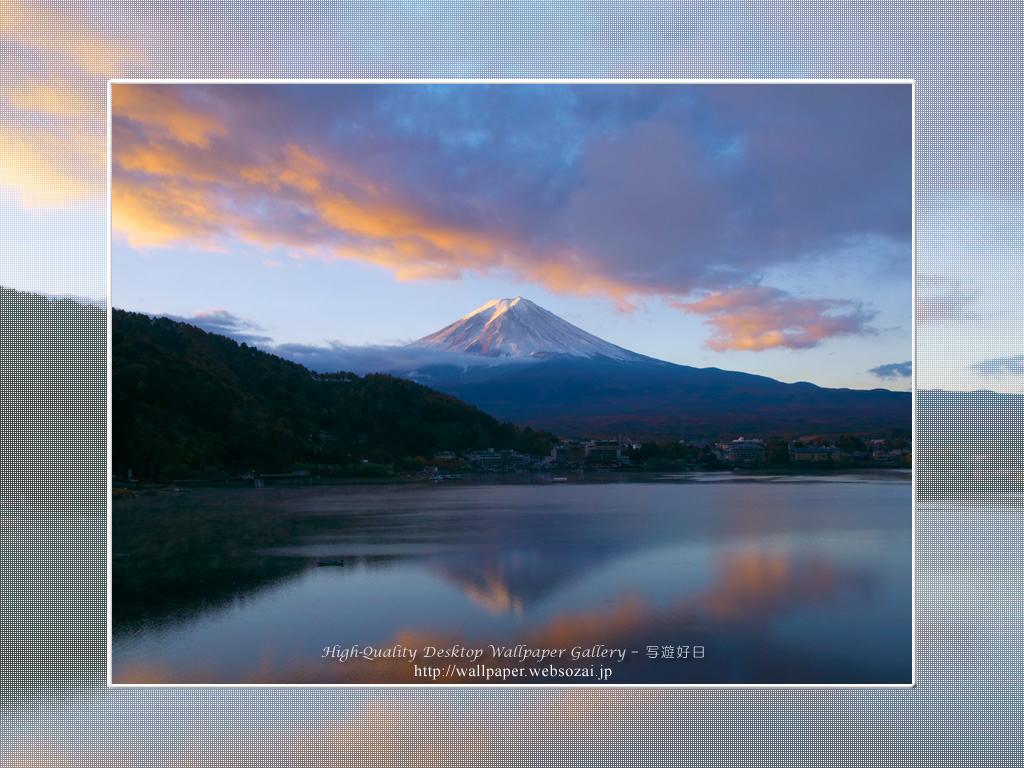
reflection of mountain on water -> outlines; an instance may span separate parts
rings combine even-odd
[[[130,558],[116,558],[113,567],[114,598],[112,602],[114,632],[131,631],[136,628],[178,623],[239,602],[250,600],[290,580],[309,567],[309,559],[272,557],[226,558],[206,558],[183,563],[169,562],[163,558],[151,559],[142,552]]]
[[[749,549],[722,554],[711,563],[712,577],[701,589],[681,592],[662,604],[644,597],[629,584],[588,605],[563,608],[532,622],[523,622],[520,630],[481,633],[443,618],[428,624],[398,624],[391,635],[376,644],[382,648],[486,648],[488,644],[535,649],[565,649],[565,653],[545,661],[544,666],[585,668],[595,663],[612,667],[616,683],[759,684],[907,684],[911,678],[912,639],[909,577],[903,584],[904,600],[894,603],[884,595],[893,584],[888,577],[860,565],[773,549]],[[235,677],[234,656],[222,652],[217,661],[197,675],[193,666],[166,669],[162,683],[187,678],[188,682],[305,684],[312,683],[427,683],[492,684],[481,678],[454,676],[424,681],[408,658],[351,658],[341,665],[306,656],[289,656],[270,678]],[[518,574],[534,565],[542,569],[555,552],[524,551],[492,556],[440,558],[435,567],[446,575],[455,572],[459,585],[502,608],[515,605]],[[119,672],[124,681],[154,682],[151,670],[135,660]],[[488,669],[532,667],[515,656],[484,654]],[[621,663],[609,657],[573,657],[569,650],[626,649]],[[550,678],[516,677],[513,684],[549,684]],[[600,680],[581,676],[573,684],[592,684]],[[700,646],[700,660],[692,653]]]
[[[613,558],[615,553],[608,547],[596,548],[550,549],[522,548],[461,553],[431,558],[431,568],[447,580],[461,588],[473,600],[493,613],[510,613],[521,614],[566,584]]]
[[[115,558],[113,568],[115,591],[113,625],[115,635],[162,626],[170,627],[241,604],[258,600],[317,569],[316,558],[301,554],[284,555],[271,550],[264,554],[255,553],[241,557],[191,559],[184,563],[172,564],[163,559],[155,560],[145,557]],[[339,575],[344,576],[354,571],[385,569],[411,558],[403,556],[374,556],[345,557]]]
[[[680,682],[704,684],[825,683],[908,683],[911,677],[910,579],[905,583],[906,609],[896,619],[884,613],[893,609],[883,598],[885,577],[863,567],[769,549],[751,549],[721,555],[713,561],[714,577],[703,589],[683,593],[660,607],[627,588],[613,599],[573,611],[558,613],[519,637],[502,639],[507,644],[522,643],[531,648],[590,648],[598,645],[638,650],[625,664],[614,666],[616,683],[653,683]],[[664,651],[683,645],[700,645],[708,654],[699,663],[665,660]],[[484,642],[473,637],[437,638],[425,633],[416,638],[421,645],[459,642],[470,646]],[[787,633],[787,625],[795,619],[803,631]],[[589,661],[576,663],[562,657],[558,665],[585,666]],[[655,647],[657,659],[643,651]],[[412,677],[388,681],[415,682]]]
[[[911,607],[910,516],[899,511],[910,496],[909,485],[885,482],[832,488],[829,484],[581,484],[572,487],[492,486],[447,489],[403,487],[365,489],[216,490],[134,499],[115,505],[112,552],[126,556],[113,561],[114,654],[120,679],[204,682],[391,682],[414,673],[405,660],[392,669],[326,661],[315,655],[296,657],[295,650],[338,642],[379,646],[505,643],[557,648],[612,643],[638,652],[615,673],[617,682],[836,682],[871,682],[904,678]],[[701,666],[680,669],[644,660],[644,648],[699,645],[710,650]],[[167,674],[124,672],[132,665],[160,660]],[[345,559],[342,568],[317,568],[317,557]],[[256,638],[242,649],[240,635]]]
[[[135,498],[119,501],[115,505],[112,529],[112,621],[115,634],[138,627],[177,622],[241,601],[248,600],[301,574],[311,563],[310,556],[282,556],[268,552],[271,547],[315,529],[315,523],[297,518],[281,500],[286,497],[271,490],[246,493],[231,489]]]

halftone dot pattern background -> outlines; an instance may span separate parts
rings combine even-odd
[[[235,689],[105,689],[105,477],[106,467],[105,316],[62,316],[58,301],[26,309],[21,297],[2,296],[3,521],[0,531],[0,647],[3,653],[1,763],[15,768],[43,766],[630,765],[1007,765],[1020,762],[1019,495],[1014,490],[1021,454],[1017,395],[983,401],[922,391],[918,405],[920,506],[917,523],[918,687],[912,690],[685,689],[681,690]],[[0,184],[5,201],[0,272],[3,286],[106,303],[106,79],[112,77],[197,78],[687,77],[913,78],[917,81],[918,331],[915,358],[918,390],[974,389],[971,366],[991,356],[992,339],[1019,338],[1020,140],[1020,6],[1015,3],[732,3],[384,3],[76,4],[11,2],[2,5],[3,73],[0,77]],[[32,317],[48,317],[54,336],[20,338]]]

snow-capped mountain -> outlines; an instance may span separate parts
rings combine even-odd
[[[440,352],[435,364],[422,365],[415,371],[396,369],[389,373],[414,380],[476,406],[500,420],[557,432],[562,435],[613,436],[621,433],[644,439],[715,438],[724,435],[798,435],[824,432],[854,434],[883,429],[909,429],[911,421],[910,393],[826,389],[807,383],[790,384],[747,373],[679,365],[640,355],[593,336],[524,298],[494,300],[447,327],[408,346]]]
[[[545,358],[560,355],[582,358],[594,358],[603,357],[622,362],[652,361],[652,359],[629,351],[597,337],[571,324],[527,299],[517,297],[513,299],[493,300],[457,321],[434,333],[417,340],[409,345],[463,352],[492,358],[513,357]]]

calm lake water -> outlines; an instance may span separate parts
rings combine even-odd
[[[705,684],[909,684],[912,680],[912,491],[909,471],[773,476],[718,474],[570,476],[570,482],[553,484],[543,476],[431,484],[201,490],[120,500],[113,507],[112,575],[113,683],[318,683]],[[342,567],[317,567],[317,558],[343,560]]]

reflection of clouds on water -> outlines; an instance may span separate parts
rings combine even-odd
[[[803,606],[829,600],[843,591],[852,589],[863,595],[872,588],[873,580],[869,574],[852,570],[841,570],[821,559],[795,559],[776,552],[749,551],[721,555],[716,562],[717,578],[713,587],[686,600],[696,612],[710,617],[717,621],[737,621],[742,623],[757,624],[785,611],[794,604]]]
[[[313,765],[393,766],[509,764],[509,744],[516,744],[515,765],[544,765],[579,760],[592,764],[629,764],[625,738],[650,737],[648,750],[670,752],[665,740],[681,720],[676,715],[668,722],[657,713],[667,704],[665,692],[651,690],[632,693],[522,690],[501,692],[454,690],[381,690],[330,692],[302,690],[239,691],[223,690],[96,691],[93,699],[72,701],[58,716],[47,719],[45,732],[12,745],[3,757],[4,768],[106,768],[114,766],[237,768],[246,765],[298,768]]]
[[[658,689],[472,690],[448,688],[387,690],[198,690],[94,691],[88,700],[66,700],[34,729],[25,729],[0,759],[5,768],[109,768],[113,766],[237,768],[248,765],[300,768],[316,765],[390,766],[579,765],[752,765],[751,755],[771,753],[790,765],[893,765],[894,746],[888,739],[864,739],[899,712],[926,707],[937,682],[959,674],[932,669],[939,679],[917,691],[826,689]],[[960,710],[936,710],[907,726],[896,755],[912,755],[914,765],[948,765],[951,754],[997,766],[1017,745],[1009,714],[988,707],[982,723],[983,684],[964,681]],[[769,719],[776,725],[771,732],[760,732],[755,725]],[[837,744],[853,745],[837,758]]]
[[[1015,657],[1012,629],[1022,608],[1012,580],[996,583],[990,577],[992,567],[1008,567],[1016,555],[1012,535],[1020,519],[1011,512],[965,518],[956,511],[933,509],[920,518],[922,539],[968,537],[989,542],[985,551],[969,547],[958,550],[951,571],[927,557],[918,613],[920,680],[917,690],[833,689],[493,689],[426,688],[386,689],[105,689],[95,681],[86,689],[42,697],[22,707],[2,748],[0,763],[9,768],[142,766],[156,768],[201,765],[216,768],[258,764],[285,768],[325,764],[393,766],[425,765],[684,764],[748,765],[752,754],[786,755],[782,761],[796,765],[889,765],[901,754],[921,765],[946,765],[955,760],[1000,765],[1017,749],[1015,689],[992,685],[994,670],[1005,670]],[[723,582],[745,583],[764,573],[781,574],[777,565],[748,563],[744,565],[722,563]],[[894,720],[900,745],[897,753],[889,737],[864,738]],[[947,689],[958,694],[957,708],[936,707]],[[86,646],[80,659],[102,653],[102,647]],[[982,614],[990,630],[983,639],[978,634]],[[768,732],[755,728],[768,717],[774,725]],[[836,744],[850,745],[837,761]]]
[[[423,648],[485,648],[481,661],[490,669],[523,667],[521,660],[493,658],[487,646],[492,643],[512,646],[521,643],[531,648],[563,648],[600,644],[640,651],[615,672],[617,683],[679,681],[679,675],[696,674],[699,682],[811,682],[818,683],[851,682],[843,675],[860,674],[844,668],[833,649],[813,666],[803,666],[799,650],[772,636],[772,627],[785,616],[872,592],[874,578],[866,571],[834,565],[820,558],[791,557],[781,552],[751,550],[724,554],[717,559],[712,584],[659,608],[630,587],[579,611],[565,611],[512,637],[507,632],[500,640],[474,635],[454,626],[450,630],[402,629],[376,648],[418,649],[417,665],[447,666],[449,660],[468,668],[474,664],[462,658],[424,658]],[[225,662],[186,660],[169,668],[135,660],[118,665],[116,683],[291,683],[314,684],[345,683],[424,683],[410,657],[336,660],[320,658],[320,649],[311,649],[307,658],[270,658],[245,669],[242,679]],[[729,653],[687,670],[654,666],[641,656],[646,646],[678,643],[728,647]],[[490,570],[489,596],[511,595],[498,570]],[[554,663],[559,666],[577,666],[565,655]],[[909,673],[896,680],[881,678],[883,682],[906,682]],[[450,677],[446,682],[466,682],[466,678]],[[466,589],[473,595],[477,582],[471,582]],[[823,641],[843,642],[825,634]],[[909,636],[906,660],[909,665]],[[900,667],[899,659],[889,666]]]
[[[383,690],[378,688],[335,690],[278,688],[241,690],[93,689],[60,702],[47,701],[36,738],[12,743],[4,764],[12,767],[144,765],[148,768],[185,765],[236,766],[243,751],[254,756],[252,763],[285,767],[319,764],[327,754],[350,765],[447,765],[501,764],[510,743],[515,743],[520,764],[550,764],[571,760],[604,764],[629,764],[626,743],[642,743],[651,762],[677,765],[710,749],[726,764],[741,764],[750,745],[727,738],[691,742],[680,737],[684,730],[729,735],[728,720],[750,722],[761,714],[766,701],[811,722],[829,701],[833,719],[837,708],[850,729],[871,727],[893,702],[894,691],[800,690],[689,689],[565,690],[510,689],[476,691],[456,688]],[[772,551],[748,550],[724,555],[716,560],[714,583],[659,610],[634,593],[624,592],[606,606],[560,616],[517,640],[531,647],[568,647],[598,643],[617,646],[713,620],[761,627],[793,591],[812,601],[824,602],[863,582],[862,575],[821,560],[789,558]],[[324,668],[346,669],[352,683],[379,681],[383,672],[396,682],[416,683],[408,661],[344,662],[313,659],[304,669],[322,679]],[[393,644],[421,648],[426,645],[473,644],[454,630],[449,633],[395,633]],[[125,673],[164,682],[176,676],[175,671],[152,666]],[[913,751],[924,763],[940,749],[931,735]],[[922,623],[930,638],[950,630],[931,614]],[[868,765],[881,754],[860,755]],[[257,673],[257,683],[271,671],[266,668]],[[824,747],[808,744],[809,756]],[[129,756],[122,751],[125,743],[132,744]],[[304,672],[298,665],[289,674]]]

